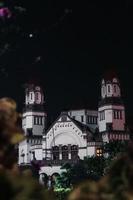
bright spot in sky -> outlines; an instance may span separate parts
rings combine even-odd
[[[32,38],[33,36],[32,32],[30,35],[29,33],[29,37]]]

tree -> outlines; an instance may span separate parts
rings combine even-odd
[[[17,126],[17,121],[20,116],[16,111],[16,102],[9,98],[4,98],[0,99],[0,199],[3,200],[9,200],[26,199],[24,200],[37,199],[42,200],[53,199],[50,192],[49,194],[41,185],[40,186],[37,180],[32,177],[32,173],[29,169],[22,172],[20,171],[17,163],[17,159],[16,150],[15,148],[16,144],[24,139],[24,137],[22,129]]]

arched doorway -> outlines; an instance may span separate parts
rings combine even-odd
[[[46,187],[47,187],[48,179],[48,178],[47,174],[43,173],[41,173],[39,178],[39,182]]]

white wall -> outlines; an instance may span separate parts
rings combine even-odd
[[[29,150],[30,152],[30,146],[25,139],[24,141],[20,142],[19,147],[19,156],[18,163],[21,164],[23,163],[24,160],[24,163],[30,163],[30,155]],[[20,155],[25,154],[24,158]]]
[[[46,138],[47,142],[47,149],[51,149],[53,147],[51,146],[66,145],[70,145],[68,144],[74,145],[78,145],[80,147],[85,147],[87,146],[86,139],[83,138],[83,135],[81,130],[72,122],[57,122],[48,132]],[[83,158],[83,151],[79,151],[79,157]],[[43,149],[45,149],[46,148],[45,146],[46,144],[43,140]],[[85,154],[86,156],[86,153]]]
[[[125,111],[124,106],[120,105],[122,106],[117,105],[119,106],[115,105],[106,105],[104,106],[99,108],[98,110],[99,112],[104,111],[105,111],[105,120],[101,120],[100,122],[100,115],[98,119],[99,129],[100,132],[106,131],[106,123],[113,123],[113,130],[125,130]],[[122,112],[122,119],[114,119],[114,110],[121,110]]]

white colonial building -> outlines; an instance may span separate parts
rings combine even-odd
[[[101,99],[99,103],[98,110],[89,110],[85,109],[77,110],[71,110],[66,112],[62,112],[58,118],[46,129],[46,120],[47,116],[45,112],[44,99],[44,95],[42,89],[39,85],[31,83],[27,85],[25,92],[25,107],[23,113],[22,126],[25,132],[26,138],[24,141],[19,144],[19,165],[23,166],[26,165],[30,165],[32,161],[37,161],[40,165],[40,176],[45,174],[50,176],[56,173],[61,173],[61,167],[65,162],[73,163],[77,162],[79,159],[83,159],[87,156],[102,156],[102,150],[101,148],[104,142],[109,142],[113,140],[130,140],[129,135],[125,129],[125,108],[121,98],[121,90],[119,81],[117,77],[113,72],[107,76],[104,77],[101,83]]]

